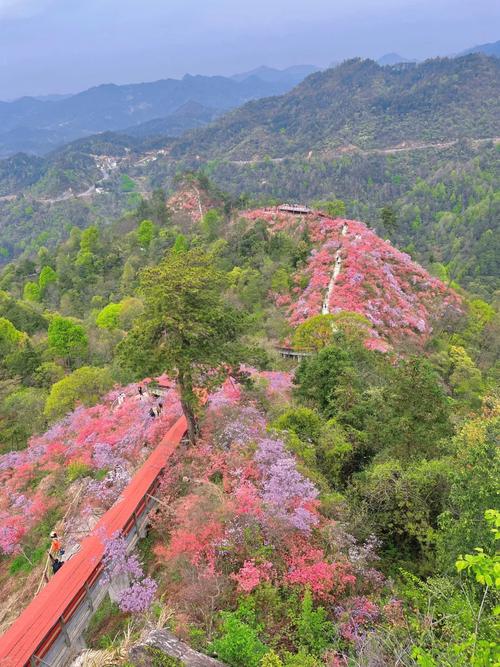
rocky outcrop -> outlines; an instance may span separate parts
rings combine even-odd
[[[137,667],[153,667],[154,652],[150,649],[157,649],[167,655],[180,661],[179,664],[188,667],[225,667],[224,663],[196,651],[180,640],[167,630],[158,630],[151,633],[143,643],[131,649],[129,656],[132,663]]]

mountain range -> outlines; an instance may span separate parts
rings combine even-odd
[[[225,116],[209,128],[186,134],[173,145],[172,156],[191,154],[239,160],[249,160],[266,155],[275,158],[320,151],[325,154],[354,146],[360,149],[384,148],[410,142],[441,142],[452,139],[500,136],[498,101],[500,97],[500,61],[476,53],[461,58],[428,60],[418,65],[412,63],[383,67],[370,60],[352,59],[335,68],[313,74],[285,95],[251,102]]]
[[[370,60],[355,59],[328,70],[313,73],[286,94],[253,101],[218,118],[216,108],[190,101],[169,115],[126,128],[121,133],[107,132],[80,139],[41,157],[18,154],[0,162],[0,207],[1,253],[6,260],[63,238],[69,226],[102,223],[136,206],[139,199],[157,188],[172,190],[177,175],[187,170],[200,170],[222,189],[237,197],[245,194],[258,202],[276,202],[291,199],[307,202],[342,198],[348,217],[362,219],[390,237],[425,266],[436,265],[440,276],[445,272],[485,297],[498,287],[498,197],[500,117],[497,104],[500,97],[500,60],[479,53],[457,58],[440,58],[417,64],[410,63],[382,66]],[[391,206],[398,224],[389,232],[381,227],[381,210]],[[190,124],[199,128],[178,136]]]
[[[44,98],[25,97],[12,102],[0,102],[0,158],[21,151],[38,154],[44,154],[63,144],[79,138],[101,132],[122,130],[160,119],[165,119],[161,128],[163,132],[176,134],[207,120],[207,112],[192,115],[193,104],[208,110],[209,119],[252,99],[281,94],[294,86],[315,68],[305,66],[280,71],[266,68],[234,77],[186,75],[180,80],[167,79],[154,82],[125,85],[104,84],[70,96],[51,96]]]

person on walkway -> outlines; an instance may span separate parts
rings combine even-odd
[[[126,394],[122,392],[122,393],[119,394],[117,400],[118,406],[121,406],[123,403],[126,397]]]
[[[62,567],[64,563],[60,560],[58,558],[54,558],[49,552],[50,563],[51,561],[51,566],[53,574],[54,574]]]
[[[64,550],[62,547],[62,543],[55,530],[50,533],[51,543],[50,548],[48,553],[50,561],[53,574],[54,574],[63,566],[62,555],[64,554]]]
[[[59,559],[64,552],[62,548],[62,544],[60,539],[55,531],[50,532],[51,544],[49,551],[49,556],[55,559]]]
[[[153,408],[150,408],[149,413],[149,415],[153,418],[155,418],[156,414]]]

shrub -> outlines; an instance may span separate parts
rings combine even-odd
[[[247,623],[239,619],[237,612],[222,612],[221,616],[223,620],[221,630],[221,636],[212,642],[211,649],[224,661],[233,667],[259,667],[261,660],[266,653],[266,647],[259,639],[257,631]]]
[[[71,462],[67,467],[66,476],[68,482],[72,482],[79,478],[87,476],[91,471],[91,467],[83,461],[77,461],[79,460]]]
[[[320,655],[327,647],[330,644],[333,633],[333,626],[331,622],[327,620],[327,614],[324,608],[320,606],[314,609],[311,590],[307,589],[302,600],[300,612],[295,621],[297,632],[298,643],[301,648],[316,655]]]
[[[81,367],[52,386],[45,405],[45,415],[52,420],[61,417],[75,408],[78,402],[88,406],[97,402],[101,395],[111,387],[113,383],[109,370],[105,368]]]

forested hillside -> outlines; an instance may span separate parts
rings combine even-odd
[[[222,157],[245,161],[266,156],[273,158],[286,157],[298,154],[305,157],[309,152],[325,154],[354,145],[360,149],[386,148],[403,144],[440,142],[462,138],[492,138],[500,135],[500,124],[498,118],[498,101],[500,90],[500,61],[476,53],[462,58],[429,60],[419,65],[409,64],[384,68],[369,60],[352,59],[335,68],[311,75],[294,89],[281,97],[253,102],[227,115],[212,127],[189,134],[174,145],[171,155],[182,156],[191,153],[211,158]]]
[[[172,459],[158,490],[162,503],[138,556],[126,556],[120,535],[106,541],[105,566],[110,574],[123,567],[131,579],[116,605],[107,600],[94,616],[86,639],[104,661],[128,652],[125,625],[133,623],[135,641],[147,636],[154,616],[195,648],[233,667],[334,667],[367,660],[372,664],[420,666],[485,666],[498,659],[493,618],[493,533],[498,465],[498,314],[494,306],[434,277],[359,221],[346,219],[337,200],[304,215],[272,207],[240,210],[232,199],[200,177],[190,176],[169,200],[159,191],[104,227],[72,228],[66,240],[6,265],[0,277],[0,579],[3,628],[13,619],[41,578],[49,530],[57,525],[71,549],[89,532],[182,408],[188,420],[191,445]],[[140,398],[137,384],[166,372],[177,381],[159,405],[152,393]],[[278,356],[276,345],[286,345],[308,354],[299,366]],[[209,395],[206,409],[197,398],[200,387]]]
[[[161,188],[174,191],[176,177],[187,169],[200,171],[238,199],[241,195],[258,204],[271,204],[288,199],[313,204],[342,200],[346,217],[362,219],[379,233],[391,239],[444,281],[454,280],[482,298],[491,299],[498,286],[498,135],[499,60],[478,54],[454,59],[438,59],[415,65],[381,67],[372,61],[352,60],[328,71],[315,73],[286,95],[250,103],[214,123],[209,127],[176,140],[160,136],[167,126],[181,131],[186,113],[196,123],[210,115],[206,108],[188,104],[181,115],[137,126],[129,136],[107,133],[74,142],[43,159],[19,155],[0,162],[0,260],[5,262],[23,252],[30,254],[64,239],[72,226],[103,225],[136,206],[140,196]]]

